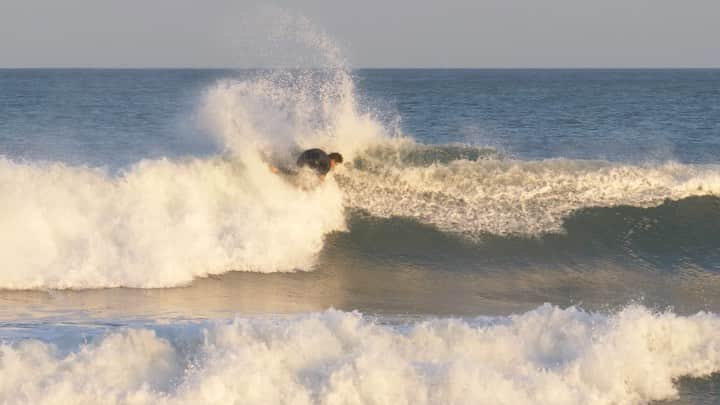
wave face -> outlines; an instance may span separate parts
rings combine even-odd
[[[638,404],[677,396],[673,381],[681,377],[701,377],[720,370],[720,318],[704,313],[684,317],[669,313],[654,313],[635,305],[612,315],[593,314],[573,308],[561,309],[547,304],[523,314],[510,317],[430,320],[398,326],[377,324],[359,314],[331,311],[287,318],[237,319],[231,323],[181,324],[116,331],[69,350],[37,340],[0,344],[0,400],[10,403],[43,403],[47,402],[90,403],[250,403],[306,404],[315,403],[473,403]]]

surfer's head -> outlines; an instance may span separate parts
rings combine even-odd
[[[337,164],[339,164],[343,163],[343,157],[340,153],[336,152],[331,152],[328,156],[330,160],[330,169],[334,168]]]

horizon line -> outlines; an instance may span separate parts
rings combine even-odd
[[[633,66],[629,67],[599,66],[538,66],[516,67],[464,67],[460,66],[454,67],[433,66],[403,67],[362,66],[350,68],[351,71],[356,70],[718,70],[720,66]],[[266,70],[289,69],[326,69],[326,67],[317,66],[301,67],[221,67],[183,66],[127,66],[121,67],[103,66],[0,66],[0,70]]]

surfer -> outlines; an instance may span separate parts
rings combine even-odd
[[[307,167],[313,170],[322,178],[338,164],[343,162],[343,158],[340,153],[334,152],[328,154],[324,151],[320,149],[315,148],[306,150],[300,155],[297,161],[297,166],[301,168],[303,167]]]
[[[296,163],[299,168],[302,168],[306,167],[314,171],[323,181],[327,173],[334,169],[337,164],[343,163],[343,156],[337,152],[327,153],[321,149],[314,148],[306,150],[300,154]],[[275,167],[271,166],[271,170],[275,173],[282,171]]]

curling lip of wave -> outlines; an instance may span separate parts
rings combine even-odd
[[[60,402],[205,403],[397,403],[475,403],[638,404],[676,396],[675,380],[682,376],[701,377],[720,370],[720,321],[716,315],[701,313],[686,317],[668,313],[653,313],[643,307],[631,306],[613,315],[588,313],[575,308],[561,309],[547,304],[527,313],[509,317],[468,320],[439,319],[398,326],[379,325],[357,314],[334,311],[276,319],[243,319],[201,327],[188,324],[159,333],[151,329],[132,329],[100,337],[65,355],[54,346],[34,340],[0,344],[0,400],[11,402]]]
[[[720,167],[713,165],[687,165],[673,162],[639,165],[594,161],[572,160],[559,158],[539,161],[525,161],[495,157],[492,153],[475,152],[475,160],[444,158],[448,163],[430,161],[420,164],[411,156],[418,156],[417,145],[401,142],[394,153],[371,151],[360,156],[351,167],[335,176],[344,192],[345,206],[363,210],[376,217],[409,217],[447,232],[457,232],[473,237],[484,234],[507,235],[540,235],[553,232],[562,232],[563,221],[574,212],[584,208],[621,206],[654,207],[668,199],[677,200],[693,196],[720,195]],[[443,155],[447,146],[419,147],[421,152],[428,148],[438,148],[441,152],[423,152],[418,155]]]

